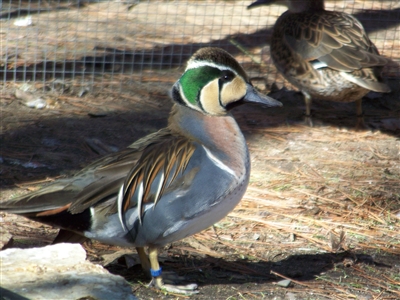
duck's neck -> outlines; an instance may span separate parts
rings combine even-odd
[[[323,11],[324,9],[324,0],[288,0],[287,3],[290,12],[293,13],[297,13],[311,11]]]
[[[204,114],[187,107],[175,104],[172,108],[169,119],[169,128],[174,131],[197,141],[202,144],[207,145],[211,143],[215,143],[217,144],[226,136],[231,136],[235,137],[233,142],[243,142],[244,140],[242,133],[239,127],[231,114],[228,114],[224,116],[212,116]]]

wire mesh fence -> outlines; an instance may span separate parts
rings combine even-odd
[[[242,64],[251,77],[265,77],[269,84],[280,80],[269,56],[269,42],[273,26],[277,18],[287,9],[283,6],[275,5],[248,10],[247,6],[253,1],[180,0],[172,1],[148,1],[128,0],[124,1],[38,0],[17,1],[5,0],[1,1],[0,32],[1,46],[0,65],[0,79],[3,86],[12,83],[31,81],[38,83],[44,88],[59,82],[73,81],[77,84],[100,88],[112,85],[115,92],[122,92],[124,84],[143,79],[159,70],[168,70],[182,66],[195,50],[205,46],[216,46],[224,48],[236,57]],[[345,1],[326,1],[326,9],[352,13],[363,23],[370,37],[384,56],[391,58],[390,64],[383,71],[383,77],[400,77],[400,1],[377,1],[347,0]]]

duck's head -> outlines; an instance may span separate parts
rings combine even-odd
[[[267,96],[261,94],[252,86],[246,73],[237,61],[227,52],[219,48],[207,47],[199,50],[191,57],[187,64],[187,67],[184,73],[174,85],[172,91],[172,97],[175,102],[193,109],[208,115],[225,115],[229,109],[246,102],[251,103],[256,103],[268,106],[283,106],[280,102]]]
[[[286,6],[290,12],[295,13],[297,13],[309,11],[315,11],[324,10],[324,0],[256,0],[256,1],[250,4],[247,8],[249,9],[265,5],[277,4]]]

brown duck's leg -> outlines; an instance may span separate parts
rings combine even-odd
[[[150,268],[150,262],[146,253],[143,247],[137,247],[136,249],[138,253],[140,260],[142,268],[143,269],[147,276],[151,277]]]
[[[356,99],[356,108],[357,120],[356,129],[359,130],[366,129],[367,127],[364,121],[364,116],[362,106],[362,99],[358,99],[357,101]]]
[[[190,295],[198,293],[197,288],[197,284],[179,285],[173,285],[165,284],[161,275],[161,269],[158,260],[158,251],[156,247],[149,247],[149,256],[151,269],[150,270],[152,277],[152,281],[150,282],[150,286],[153,286],[159,289],[162,289],[172,293],[178,293],[183,294]]]
[[[312,98],[308,93],[302,92],[303,94],[304,99],[306,107],[305,121],[308,126],[313,127],[313,124],[311,116],[311,112]]]

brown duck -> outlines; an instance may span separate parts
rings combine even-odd
[[[361,23],[354,16],[341,12],[324,10],[324,0],[258,0],[247,7],[249,8],[276,3],[281,3],[287,6],[288,10],[280,16],[274,26],[270,46],[272,59],[279,72],[292,84],[301,90],[305,100],[306,108],[306,122],[312,127],[311,113],[310,115],[312,98],[340,102],[356,102],[357,108],[357,127],[364,127],[362,107],[362,98],[370,91],[390,93],[390,88],[383,82],[380,74],[383,66],[387,64],[388,60],[380,55],[377,49],[367,35]]]

